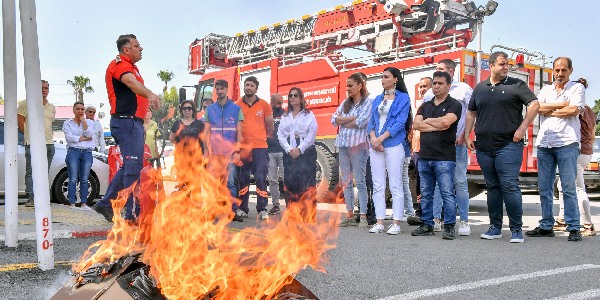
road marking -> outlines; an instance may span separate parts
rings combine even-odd
[[[600,289],[591,289],[593,290],[589,290],[581,292],[571,294],[557,297],[549,299],[547,300],[578,300],[591,299],[600,297]]]
[[[478,281],[461,284],[433,289],[426,289],[407,293],[383,298],[378,300],[416,299],[444,294],[458,291],[475,289],[494,285],[498,285],[511,282],[530,279],[538,277],[542,277],[591,269],[595,269],[600,268],[600,265],[588,264],[583,264],[583,265],[547,270],[524,274],[514,275]],[[572,298],[564,298],[568,300]]]
[[[38,268],[38,263],[23,263],[21,264],[16,264],[0,265],[0,272],[17,271],[19,270],[32,269]],[[56,261],[55,264],[57,266],[69,266],[73,265],[76,261]]]

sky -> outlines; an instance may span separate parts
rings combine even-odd
[[[203,37],[210,33],[230,35],[315,12],[349,2],[349,0],[267,0],[239,1],[228,0],[214,1],[180,0],[171,1],[139,0],[120,1],[42,0],[37,2],[37,18],[42,78],[50,82],[49,100],[56,105],[71,105],[76,100],[72,88],[66,82],[77,74],[89,77],[95,92],[84,96],[86,103],[97,105],[102,102],[107,103],[104,75],[107,66],[117,53],[115,41],[120,34],[134,33],[143,47],[143,59],[137,64],[148,88],[157,93],[162,93],[163,84],[156,75],[161,70],[169,70],[175,74],[174,79],[169,85],[179,86],[196,84],[199,76],[187,74],[188,46],[194,39]],[[586,92],[586,102],[593,105],[594,100],[600,99],[600,76],[598,59],[594,54],[600,43],[596,36],[600,29],[600,22],[596,14],[600,7],[600,2],[596,0],[567,1],[549,0],[497,0],[499,5],[495,14],[485,19],[482,38],[483,50],[488,53],[491,46],[496,44],[542,52],[550,57],[567,56],[572,57],[574,70],[571,79],[586,78],[590,85]],[[17,2],[17,41],[18,99],[25,99],[21,38]],[[0,94],[4,95],[3,75],[0,71]],[[486,0],[475,0],[476,5],[485,5]],[[474,40],[467,48],[477,49]]]

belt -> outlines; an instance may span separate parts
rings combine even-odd
[[[112,114],[111,117],[113,119],[132,119],[142,124],[144,124],[144,120],[143,119],[133,115],[119,114]]]

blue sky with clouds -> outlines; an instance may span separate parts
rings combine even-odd
[[[147,86],[159,94],[163,86],[156,75],[160,69],[174,71],[175,77],[171,84],[177,86],[193,84],[199,77],[187,74],[188,47],[190,42],[209,33],[231,35],[317,11],[349,2],[342,0],[308,0],[198,1],[184,0],[166,1],[140,0],[120,1],[42,0],[37,2],[38,30],[42,78],[49,80],[51,87],[49,99],[57,105],[71,105],[75,98],[71,87],[65,82],[77,74],[89,77],[96,93],[85,95],[86,102],[96,104],[107,99],[104,82],[104,74],[107,64],[117,53],[115,42],[119,34],[135,33],[143,47],[143,59],[138,64]],[[537,1],[496,0],[500,3],[496,13],[485,20],[483,32],[483,48],[487,53],[492,45],[497,44],[540,51],[549,56],[570,56],[574,62],[574,72],[572,79],[586,77],[590,83],[586,98],[588,103],[600,98],[600,76],[598,59],[595,55],[599,44],[597,37],[600,27],[596,14],[600,7],[598,0],[564,1],[553,0]],[[18,99],[25,99],[21,42],[18,31],[17,51],[19,72],[18,83]],[[3,94],[3,81],[0,77],[0,93]],[[475,4],[482,5],[488,1],[476,0]],[[475,49],[477,45],[473,41],[468,48]]]

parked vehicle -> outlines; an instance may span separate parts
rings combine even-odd
[[[65,160],[67,152],[66,145],[55,142],[55,154],[49,172],[49,178],[51,202],[65,204],[69,204],[67,188],[68,184],[68,175]],[[93,151],[93,163],[89,179],[89,191],[88,202],[104,195],[108,186],[108,179],[109,169],[107,163],[107,155]],[[25,196],[25,149],[23,141],[23,137],[20,133],[18,145],[18,190],[19,196]],[[4,121],[0,121],[0,195],[4,195],[5,191],[4,172],[5,155],[4,144]],[[79,190],[79,183],[76,189]],[[79,198],[79,191],[76,196]]]

